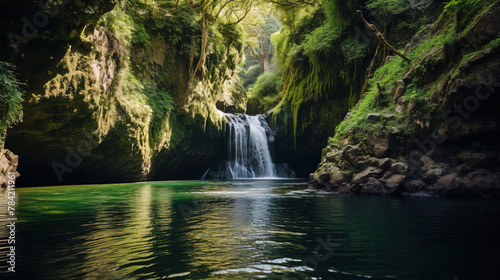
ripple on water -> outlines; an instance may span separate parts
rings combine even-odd
[[[298,279],[380,279],[387,278],[410,279],[451,279],[497,279],[484,277],[496,269],[496,256],[500,250],[500,206],[497,201],[483,200],[461,200],[419,197],[370,197],[321,195],[314,191],[303,190],[306,185],[261,181],[246,182],[159,182],[144,184],[87,186],[19,189],[19,211],[20,225],[16,247],[19,264],[16,279],[184,279]],[[318,238],[328,241],[331,235],[331,244],[341,244],[333,250],[333,257],[319,263],[316,269],[307,259],[325,251],[317,249],[320,244]],[[0,273],[6,270],[6,258],[8,247],[0,243]],[[0,237],[8,234],[6,227],[0,227]],[[0,200],[0,209],[6,209],[5,200]],[[5,214],[0,212],[0,220],[5,220]]]

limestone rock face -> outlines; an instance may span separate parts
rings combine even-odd
[[[7,188],[10,175],[14,174],[15,178],[17,178],[21,175],[17,172],[18,162],[18,156],[13,153],[7,149],[0,148],[0,187],[3,188]]]
[[[136,44],[121,31],[103,21],[112,9],[121,9],[123,3],[115,6],[118,1],[80,1],[64,1],[57,16],[53,17],[29,43],[19,45],[17,50],[5,48],[0,51],[0,60],[10,61],[17,66],[18,79],[26,84],[23,106],[24,115],[23,122],[8,130],[5,146],[19,156],[19,170],[24,176],[19,178],[19,185],[47,185],[137,181],[147,179],[167,179],[200,178],[213,162],[223,157],[223,129],[225,125],[223,112],[218,110],[217,102],[238,111],[245,107],[246,98],[243,92],[235,90],[235,69],[242,57],[241,51],[228,44],[228,50],[220,69],[204,69],[189,82],[189,59],[180,55],[174,44],[169,41],[169,31],[157,26],[147,31],[150,36],[150,44]],[[22,29],[21,17],[41,11],[37,1],[10,1],[1,2],[2,19],[0,29],[6,33]],[[1,36],[0,43],[7,46],[7,36]],[[129,13],[129,10],[117,10],[113,13]]]

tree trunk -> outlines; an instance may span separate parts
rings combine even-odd
[[[268,71],[270,67],[270,61],[271,59],[269,50],[268,52],[268,47],[270,46],[266,46],[267,44],[266,45],[263,38],[261,41],[260,39],[260,47],[262,51],[262,53],[258,53],[258,56],[263,64],[263,67],[264,71]]]
[[[208,34],[208,20],[209,16],[205,13],[203,16],[202,21],[202,26],[201,45],[200,58],[195,69],[191,74],[190,79],[190,85],[192,85],[192,83],[198,71],[203,70],[205,64],[206,58],[206,49]]]
[[[370,29],[376,36],[379,40],[381,42],[390,50],[394,52],[396,54],[401,57],[405,60],[411,65],[411,61],[408,57],[401,53],[388,43],[381,32],[374,25],[367,22],[362,13],[360,10],[357,10],[357,14],[361,21],[363,21],[368,29]]]

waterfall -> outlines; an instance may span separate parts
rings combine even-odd
[[[267,124],[262,116],[234,115],[230,114],[226,114],[226,118],[228,122],[228,130],[229,135],[228,140],[228,168],[232,178],[274,177],[275,173],[269,149],[267,132],[263,125],[264,122],[270,132]]]
[[[269,126],[263,115],[252,116],[243,114],[232,114],[226,113],[225,116],[228,123],[227,128],[227,160],[216,164],[209,169],[206,174],[210,177],[216,179],[264,178],[271,177],[278,177],[291,178],[296,177],[292,169],[285,164],[274,164],[270,152],[270,146],[274,141],[274,133]]]

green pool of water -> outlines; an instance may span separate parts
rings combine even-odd
[[[6,190],[0,191],[0,237],[0,278],[5,279],[366,279],[496,279],[500,245],[500,202],[492,200],[455,200],[431,197],[362,197],[350,195],[329,195],[303,191],[307,184],[301,181],[257,181],[210,182],[206,181],[150,182],[127,184],[18,188],[16,200],[16,273],[7,272],[7,207]]]

